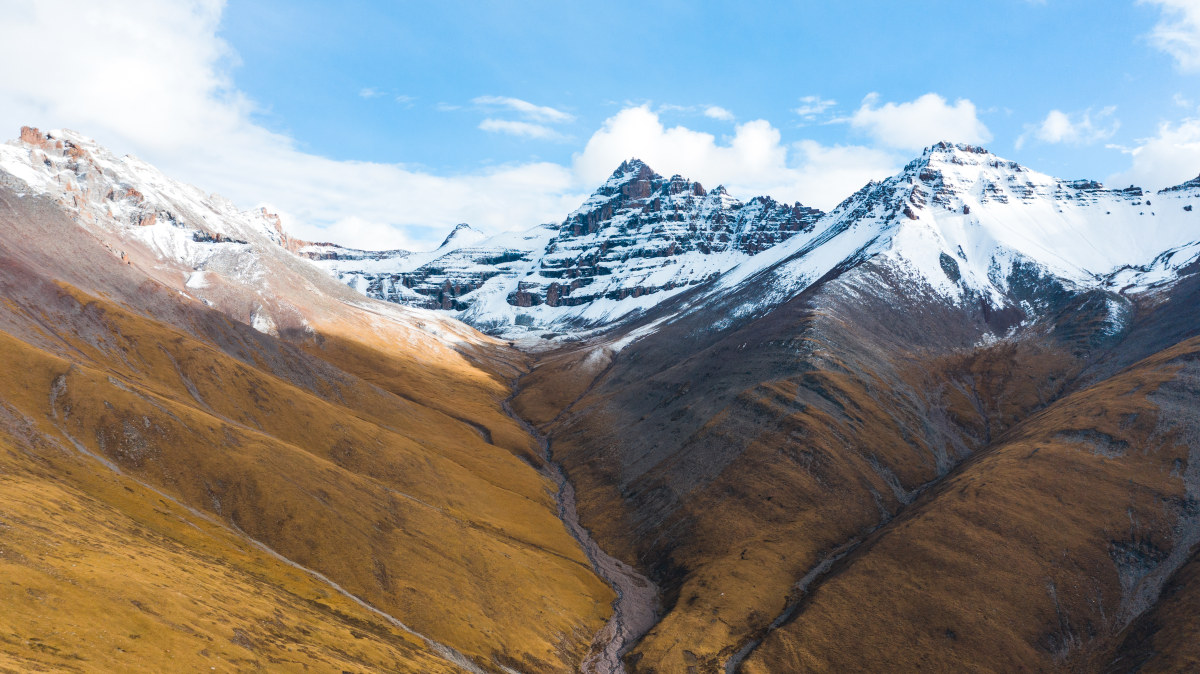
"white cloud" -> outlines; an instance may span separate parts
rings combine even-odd
[[[544,125],[526,122],[487,118],[480,123],[478,128],[485,131],[535,139],[564,141],[566,137],[550,127]]]
[[[811,121],[824,112],[836,104],[836,100],[827,99],[814,95],[810,95],[799,98],[801,105],[795,109],[795,113],[805,119]]]
[[[719,106],[708,106],[703,113],[706,117],[722,121],[733,121],[735,117],[732,112]]]
[[[464,221],[493,232],[561,220],[624,159],[639,155],[662,173],[682,173],[712,186],[723,183],[741,197],[763,194],[822,207],[831,207],[869,179],[890,176],[905,160],[887,151],[856,146],[826,146],[810,141],[785,145],[778,129],[762,119],[738,124],[729,140],[679,126],[666,128],[648,106],[625,108],[607,120],[568,166],[547,162],[508,164],[461,174],[437,175],[409,165],[335,160],[302,151],[295,140],[254,123],[255,104],[233,86],[229,73],[236,56],[217,36],[223,4],[220,0],[126,0],[118,11],[90,0],[47,0],[10,7],[0,25],[0,61],[20,64],[36,53],[37,68],[10,68],[0,80],[0,136],[14,137],[22,124],[72,128],[93,137],[117,153],[134,152],[171,176],[224,195],[246,208],[268,203],[285,216],[285,225],[298,237],[367,248],[426,247],[438,244],[452,225]],[[531,128],[572,120],[568,113],[515,99],[492,97],[481,103],[511,111],[525,121],[494,120],[494,132],[545,133]],[[61,31],[63,15],[72,17],[71,49],[46,49],[45,37]]]
[[[1109,184],[1119,186],[1134,184],[1145,188],[1156,189],[1175,185],[1200,175],[1200,118],[1188,118],[1176,124],[1164,123],[1160,125],[1156,136],[1139,140],[1136,147],[1122,150],[1133,156],[1131,168],[1108,178]]]
[[[540,106],[517,98],[496,96],[481,96],[471,100],[475,105],[492,106],[506,108],[519,113],[529,119],[542,122],[559,123],[572,121],[574,117],[568,113],[546,106]]]
[[[1049,112],[1044,120],[1037,124],[1026,127],[1026,131],[1019,136],[1015,145],[1017,149],[1021,148],[1030,137],[1051,144],[1087,145],[1111,138],[1119,128],[1121,122],[1114,118],[1115,106],[1109,106],[1102,109],[1093,116],[1090,108],[1082,113],[1068,114],[1056,109]]]
[[[735,195],[744,198],[765,194],[784,200],[798,200],[805,204],[825,208],[832,207],[872,178],[882,178],[894,173],[902,162],[887,152],[856,146],[824,146],[812,141],[803,142],[791,148],[781,143],[781,133],[765,120],[755,120],[738,125],[732,138],[722,145],[713,135],[678,126],[667,128],[647,105],[622,110],[608,120],[589,140],[584,150],[575,156],[574,169],[583,184],[590,185],[603,181],[620,162],[631,157],[639,157],[662,175],[679,173],[711,187],[722,183]]]
[[[864,98],[861,106],[847,121],[855,128],[866,132],[883,146],[906,150],[918,150],[940,141],[983,144],[991,140],[992,134],[977,117],[976,106],[968,99],[958,99],[952,106],[940,95],[929,93],[909,102],[897,103],[889,102],[878,107],[879,94],[871,94]]]
[[[91,136],[118,153],[133,152],[171,176],[222,194],[246,208],[269,202],[291,216],[285,226],[302,238],[339,241],[359,247],[412,247],[436,245],[451,226],[464,220],[490,231],[527,227],[535,223],[559,220],[583,199],[568,168],[552,163],[507,165],[459,175],[438,176],[403,165],[333,160],[300,151],[293,139],[258,126],[251,118],[256,106],[234,87],[228,73],[236,55],[216,36],[224,3],[219,0],[164,1],[126,0],[118,11],[109,5],[83,0],[49,0],[8,6],[0,26],[0,61],[25,64],[35,54],[38,67],[9,68],[0,82],[0,137],[15,137],[20,125],[72,128]],[[71,17],[70,48],[46,49],[45,36],[59,33],[64,16]]]
[[[413,103],[417,99],[409,95],[397,94],[393,95],[389,91],[374,87],[364,87],[359,92],[359,97],[370,100],[385,97],[391,97],[397,103],[406,108],[411,108]]]
[[[1139,0],[1144,4],[1156,5],[1162,10],[1162,17],[1147,37],[1154,46],[1175,58],[1180,69],[1186,71],[1200,71],[1200,0]]]

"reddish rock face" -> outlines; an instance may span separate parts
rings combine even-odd
[[[20,131],[20,141],[39,148],[45,147],[46,141],[44,135],[36,127],[23,126]]]
[[[83,159],[90,160],[90,156],[86,150],[72,144],[67,150],[67,155],[75,159]]]
[[[140,219],[139,224],[141,226],[150,226],[155,224],[157,219],[156,213],[152,212],[145,215]]]

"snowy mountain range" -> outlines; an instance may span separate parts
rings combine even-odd
[[[308,243],[289,237],[279,218],[263,209],[242,211],[226,200],[172,180],[134,157],[118,158],[76,132],[24,130],[21,139],[0,147],[0,167],[26,190],[49,194],[93,227],[108,222],[160,255],[192,268],[185,285],[194,292],[230,277],[270,284],[263,262],[263,246],[295,252],[366,296],[420,309],[433,309],[487,332],[507,337],[553,333],[587,333],[637,318],[678,299],[678,311],[692,311],[744,284],[754,283],[755,299],[729,309],[725,321],[787,300],[826,274],[871,258],[888,264],[952,302],[983,302],[996,311],[1022,303],[1021,286],[1044,282],[1133,293],[1168,281],[1200,255],[1200,178],[1152,194],[1135,187],[1109,189],[1092,180],[1058,180],[972,146],[940,143],[927,149],[895,176],[865,186],[830,212],[759,196],[742,203],[721,187],[709,190],[680,176],[663,177],[637,159],[627,161],[562,223],[489,236],[460,223],[435,251],[354,251],[331,243]],[[262,307],[252,307],[249,322],[275,331],[280,320],[295,327],[304,319],[272,315],[290,311],[270,307],[270,293],[264,293]]]
[[[676,296],[689,295],[689,307],[703,306],[704,298],[757,278],[764,304],[782,301],[833,270],[877,255],[956,302],[981,300],[998,309],[1019,302],[1013,287],[1039,277],[1071,285],[1133,292],[1169,280],[1200,253],[1200,178],[1153,194],[1136,187],[1109,189],[1092,180],[1059,180],[996,156],[981,148],[941,143],[929,148],[894,177],[866,185],[828,214],[799,204],[785,205],[761,196],[742,203],[719,187],[711,191],[681,177],[663,178],[639,160],[626,161],[584,204],[560,223],[487,238],[461,224],[439,249],[428,253],[354,251],[331,245],[307,246],[298,250],[364,294],[394,302],[444,310],[482,330],[510,336],[535,331],[574,331],[602,328],[642,314]]]

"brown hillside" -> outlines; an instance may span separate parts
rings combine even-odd
[[[419,638],[398,636],[396,626],[329,590],[325,607],[308,603],[321,583],[256,550],[255,543],[316,572],[421,634],[463,653],[487,670],[508,664],[526,671],[559,671],[576,666],[608,614],[612,595],[556,516],[555,485],[533,466],[537,445],[500,407],[523,359],[467,328],[431,318],[427,324],[383,304],[377,312],[337,299],[347,290],[317,274],[308,280],[330,286],[328,295],[313,292],[302,266],[295,286],[312,295],[307,330],[292,334],[295,344],[256,331],[194,301],[109,254],[102,243],[46,203],[4,195],[5,244],[0,250],[0,336],[8,375],[0,379],[8,434],[26,434],[45,451],[14,466],[13,478],[32,490],[63,495],[61,504],[40,512],[12,504],[7,559],[35,561],[59,541],[49,524],[63,508],[94,508],[100,526],[70,560],[99,569],[116,563],[111,556],[122,547],[147,560],[145,573],[128,566],[129,593],[110,575],[109,592],[89,596],[94,612],[112,615],[109,634],[140,634],[144,644],[177,642],[182,650],[268,665],[291,648],[315,649],[311,664],[333,669],[338,657],[367,668],[428,670],[437,656]],[[114,655],[115,642],[91,636],[41,649],[62,636],[52,621],[14,619],[15,636],[2,647],[13,661],[72,664],[68,652],[93,663]],[[162,606],[164,592],[189,597],[216,582],[205,578],[228,566],[241,584],[193,611],[216,622],[201,629]],[[199,553],[184,522],[142,533],[154,508],[192,509],[213,520],[201,567],[182,561]],[[58,605],[69,605],[81,592],[43,582],[31,591]],[[279,618],[294,628],[263,626],[276,607],[293,606],[304,613]],[[352,628],[372,640],[352,649],[334,638]],[[168,617],[154,621],[126,608],[135,600]],[[126,484],[134,492],[97,491],[96,482]],[[134,589],[142,585],[158,588],[143,601]],[[55,572],[32,563],[23,575]],[[257,591],[267,594],[261,601],[236,600]],[[151,276],[167,277],[160,262]]]

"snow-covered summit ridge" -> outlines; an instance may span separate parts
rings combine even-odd
[[[711,289],[694,294],[689,304],[698,308],[708,296],[754,280],[761,306],[786,300],[831,271],[873,258],[895,267],[956,303],[975,297],[997,307],[1010,304],[1014,278],[1047,277],[1072,286],[1134,290],[1169,279],[1200,236],[1199,179],[1151,195],[1136,187],[1109,189],[1092,180],[1060,180],[970,145],[939,143],[929,147],[893,177],[869,183],[829,213],[759,197],[742,203],[720,188],[709,190],[680,176],[662,177],[641,160],[628,159],[545,239],[544,249],[491,240],[416,264],[410,259],[388,270],[376,265],[367,290],[372,295],[389,283],[400,287],[388,299],[448,310],[480,327],[503,333],[532,329],[571,330],[601,327],[640,313],[678,294],[716,280]],[[363,285],[364,274],[347,261],[336,271],[352,283]]]
[[[153,166],[131,155],[118,157],[89,138],[71,130],[54,130],[44,133],[35,128],[22,127],[20,139],[0,145],[0,170],[15,179],[17,189],[49,196],[75,215],[83,226],[117,228],[151,247],[164,257],[181,260],[198,267],[213,253],[214,247],[245,246],[255,243],[288,247],[295,243],[286,234],[279,217],[263,208],[242,210],[225,198],[169,178]]]
[[[1109,189],[1092,180],[1063,181],[998,157],[981,148],[943,143],[931,147],[897,176],[885,182],[904,217],[913,222],[897,233],[894,249],[928,269],[933,246],[952,255],[970,285],[981,290],[1008,271],[1014,253],[1058,277],[1080,284],[1093,284],[1122,265],[1146,263],[1165,251],[1200,239],[1200,219],[1190,207],[1200,191],[1183,185],[1151,195],[1139,188]]]
[[[757,299],[733,310],[744,314],[791,297],[834,269],[848,269],[871,258],[910,277],[913,283],[929,286],[949,302],[980,301],[994,308],[1017,304],[1020,287],[1047,280],[1077,289],[1098,288],[1127,292],[1143,290],[1173,279],[1200,251],[1200,184],[1194,181],[1150,195],[1140,188],[1108,189],[1094,180],[1059,180],[973,146],[940,143],[928,148],[895,176],[864,186],[818,222],[811,233],[799,236],[755,256],[725,274],[717,285],[719,294],[750,283],[758,290]]]
[[[485,240],[487,235],[475,229],[466,223],[460,223],[450,232],[440,245],[438,249],[446,249],[452,246],[457,247],[462,247]]]
[[[710,280],[757,253],[811,228],[823,212],[798,204],[783,204],[764,196],[742,203],[720,188],[710,190],[681,176],[663,177],[637,158],[623,162],[605,183],[558,225],[540,226],[519,235],[511,233],[419,258],[417,254],[366,263],[349,258],[319,261],[339,277],[371,295],[395,301],[448,310],[475,325],[498,332],[571,329],[605,325],[648,308],[675,294]]]

